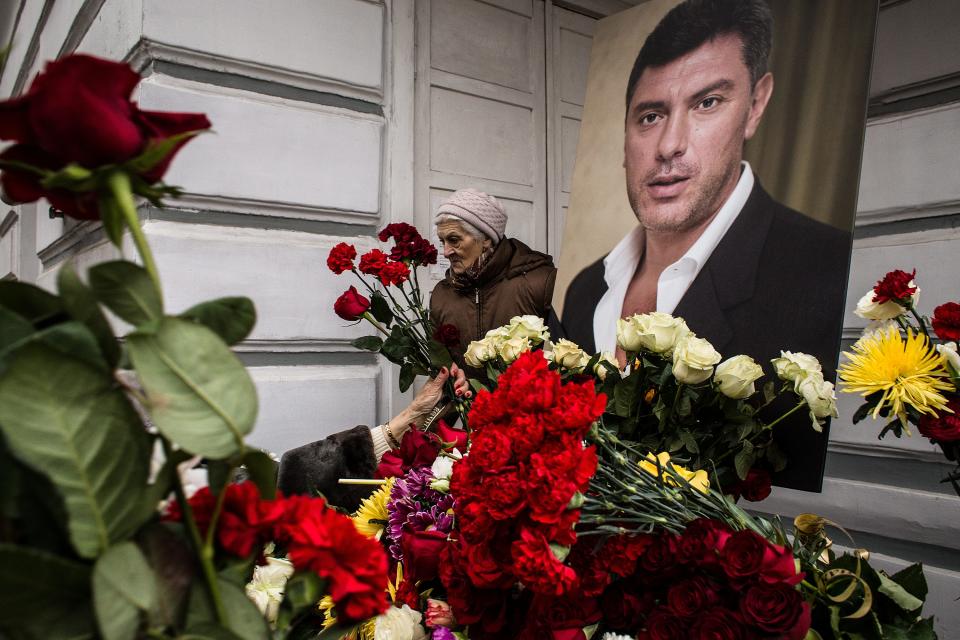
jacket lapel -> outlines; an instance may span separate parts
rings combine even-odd
[[[753,297],[762,254],[772,219],[771,199],[756,181],[750,196],[737,218],[728,230],[675,309],[674,315],[683,317],[692,330],[700,336],[708,339],[721,354],[735,335],[728,313],[731,308]]]

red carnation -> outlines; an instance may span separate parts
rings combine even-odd
[[[811,614],[809,605],[795,588],[781,583],[777,584],[762,584],[751,587],[740,601],[740,611],[746,623],[763,631],[788,640],[799,640],[805,637],[811,623]]]
[[[449,349],[457,348],[460,344],[461,337],[461,333],[458,327],[452,324],[445,323],[436,328],[432,335],[432,338]]]
[[[960,397],[954,396],[948,399],[947,408],[954,413],[949,413],[944,409],[938,416],[923,414],[918,423],[918,430],[923,436],[938,442],[945,442],[960,441]]]
[[[895,270],[886,274],[874,287],[874,293],[873,302],[880,304],[890,301],[900,304],[907,304],[917,291],[917,287],[914,282],[916,270],[908,274],[901,270]]]
[[[564,564],[556,557],[547,540],[538,532],[523,527],[520,533],[520,539],[515,541],[512,546],[512,557],[516,574],[523,584],[538,593],[562,595],[576,582],[576,574],[572,568]]]
[[[90,169],[127,163],[142,154],[150,143],[156,143],[184,133],[208,129],[211,124],[204,114],[142,111],[130,98],[141,77],[127,65],[86,55],[74,54],[49,63],[23,96],[0,103],[0,138],[17,142],[0,155],[0,160],[17,161],[56,171],[71,163]],[[21,170],[5,169],[1,179],[4,192],[16,202],[32,202],[44,197],[56,208],[77,219],[97,219],[99,215],[97,197],[92,193],[47,188],[40,183],[41,177]],[[184,138],[177,143],[169,154],[154,166],[137,171],[139,178],[150,185],[161,180],[174,156],[190,138]]]
[[[382,251],[378,249],[372,249],[361,256],[358,268],[361,273],[379,277],[381,271],[388,262],[388,256]]]
[[[936,334],[941,340],[948,341],[960,341],[960,305],[956,302],[947,302],[935,308],[932,320],[932,326]]]
[[[334,310],[337,315],[347,321],[355,321],[360,319],[365,312],[369,309],[370,301],[359,293],[353,285],[348,290],[341,295],[334,303]]]
[[[390,224],[378,234],[378,238],[384,242],[390,238],[394,238],[395,244],[390,253],[390,257],[397,261],[407,261],[420,265],[435,264],[437,259],[437,248],[421,236],[415,227],[406,223],[400,222]]]
[[[382,266],[379,272],[378,277],[385,286],[394,285],[398,286],[409,279],[410,275],[410,269],[402,262],[388,262]]]
[[[354,266],[353,262],[357,255],[356,249],[353,245],[342,242],[334,246],[331,250],[327,259],[327,266],[333,273],[338,274],[352,270]]]

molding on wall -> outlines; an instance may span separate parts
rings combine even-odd
[[[893,461],[900,460],[920,461],[927,463],[943,463],[944,459],[941,453],[930,451],[923,451],[907,450],[880,444],[867,444],[830,441],[828,445],[828,451],[833,453],[873,458],[880,458]]]
[[[44,29],[51,10],[55,0],[46,0],[37,23],[35,30],[31,36],[30,42],[22,60],[10,97],[16,97],[20,94],[25,86],[39,50],[40,38]],[[20,28],[18,23],[16,28]]]
[[[343,339],[314,339],[292,340],[271,340],[255,339],[253,340],[246,340],[234,347],[237,352],[250,353],[342,353],[373,355],[351,346],[351,340]]]
[[[0,224],[0,238],[3,238],[15,225],[20,215],[14,210],[10,209]]]
[[[373,103],[382,103],[383,88],[356,85],[337,80],[296,71],[208,53],[142,38],[126,57],[133,67],[139,71],[145,70],[153,60],[159,60],[204,69],[260,79],[269,82],[297,87],[318,92],[335,94]]]
[[[376,224],[379,219],[379,212],[363,212],[316,207],[294,203],[278,201],[265,201],[190,193],[184,193],[176,199],[178,209],[187,209],[236,213],[253,216],[289,218],[366,225]]]
[[[927,218],[933,218],[960,214],[960,199],[940,202],[923,203],[904,207],[893,207],[857,212],[855,222],[855,228],[859,228],[891,223],[921,220]]]
[[[77,254],[83,250],[106,241],[106,235],[99,221],[85,221],[69,228],[59,237],[41,250],[37,254],[41,264],[41,270],[45,270],[56,264]]]
[[[99,13],[106,0],[86,0],[77,14],[58,53],[58,58],[71,53],[77,48],[89,30]]]

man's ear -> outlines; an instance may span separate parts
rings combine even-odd
[[[758,80],[754,87],[751,98],[751,104],[745,130],[745,139],[748,140],[754,135],[759,125],[773,91],[774,82],[772,73],[768,72]]]

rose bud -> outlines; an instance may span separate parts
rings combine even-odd
[[[348,290],[341,295],[334,303],[334,310],[337,315],[347,321],[354,321],[359,320],[368,309],[370,305],[370,301],[359,293],[355,287],[351,286]]]

